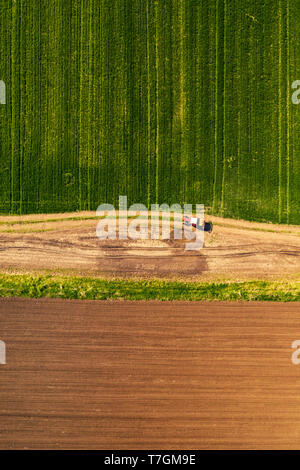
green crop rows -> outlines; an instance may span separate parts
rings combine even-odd
[[[299,198],[300,174],[300,106],[292,105],[292,82],[300,79],[300,0],[12,0],[0,0],[0,79],[7,84],[7,104],[0,107],[0,213],[31,213],[95,209],[103,201],[117,204],[119,195],[127,195],[130,203],[204,203],[214,214],[277,222],[300,223]]]

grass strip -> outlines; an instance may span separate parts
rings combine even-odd
[[[300,301],[300,281],[258,281],[236,282],[196,282],[198,283],[157,280],[110,280],[98,278],[55,276],[46,275],[40,276],[5,274],[0,274],[0,297],[53,298],[90,300],[161,300],[204,301],[208,300],[227,301],[274,301],[289,302]]]

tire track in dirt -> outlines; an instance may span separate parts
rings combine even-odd
[[[65,272],[76,275],[133,278],[153,278],[176,279],[192,281],[215,280],[284,279],[288,276],[293,279],[300,274],[300,242],[298,228],[291,226],[287,234],[284,227],[267,224],[258,224],[242,221],[231,221],[226,226],[226,219],[212,218],[215,223],[213,234],[205,234],[204,248],[197,252],[184,250],[187,240],[175,240],[173,230],[169,240],[143,240],[135,242],[131,240],[99,240],[96,235],[97,220],[60,220],[53,222],[33,223],[34,229],[53,230],[36,233],[12,233],[0,234],[0,271],[27,272],[38,273]],[[25,228],[30,228],[28,223]]]

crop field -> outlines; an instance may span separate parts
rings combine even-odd
[[[204,203],[214,215],[295,224],[300,224],[299,184],[300,180],[300,107],[292,103],[292,83],[300,78],[300,5],[298,0],[53,0],[2,0],[0,6],[0,79],[6,84],[6,105],[0,105],[0,212],[17,214],[84,210],[94,210],[103,202],[118,203],[119,195],[127,195],[129,203]]]

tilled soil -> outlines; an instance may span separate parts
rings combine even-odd
[[[298,411],[300,407],[300,366],[292,363],[292,343],[300,338],[300,304],[260,303],[120,302],[46,300],[2,299],[0,303],[0,339],[6,343],[6,365],[0,365],[0,449],[148,449],[300,449],[300,422]]]

